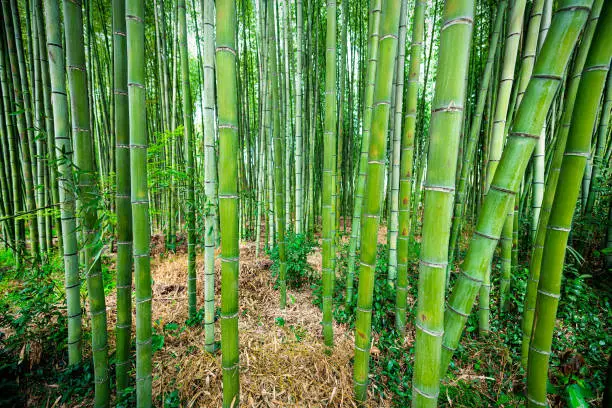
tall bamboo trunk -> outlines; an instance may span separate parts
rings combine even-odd
[[[578,89],[584,66],[603,4],[603,0],[595,0],[592,4],[592,8],[570,75],[570,79],[565,94],[565,103],[555,147],[545,188],[539,220],[538,230],[534,244],[529,267],[529,277],[527,284],[522,321],[522,356],[521,360],[523,367],[527,368],[529,348],[536,302],[536,297],[544,245],[550,213],[558,182],[558,178],[574,108]]]
[[[335,176],[337,147],[336,142],[337,119],[336,110],[336,53],[337,7],[335,1],[327,0],[326,66],[325,73],[325,111],[323,144],[322,197],[322,278],[323,316],[322,321],[324,342],[329,347],[333,347],[333,326],[332,305],[336,258],[334,242],[335,238],[336,220],[336,180]]]
[[[358,174],[355,189],[350,241],[349,247],[347,281],[346,304],[350,304],[353,297],[354,274],[356,259],[356,253],[361,226],[361,217],[365,185],[366,172],[371,130],[372,108],[378,57],[379,37],[379,32],[381,8],[381,0],[374,0],[370,2],[368,30],[368,61],[366,69],[366,82],[364,94],[361,142],[361,146],[358,163]]]
[[[371,136],[368,155],[368,163],[366,175],[366,186],[363,207],[363,217],[361,235],[360,269],[355,330],[354,389],[356,401],[366,402],[367,394],[371,338],[371,321],[376,261],[379,220],[382,212],[387,136],[389,122],[395,59],[397,52],[400,0],[383,0],[381,9],[380,26],[379,57],[380,65],[376,72],[372,110]]]
[[[509,15],[502,69],[497,98],[491,138],[490,154],[487,171],[487,191],[493,179],[505,145],[506,138],[505,126],[507,120],[514,79],[515,68],[521,37],[526,0],[519,0],[514,3]],[[479,300],[479,335],[487,335],[490,330],[490,313],[491,265],[485,275],[480,289]],[[511,217],[510,212],[506,212],[505,217]],[[510,240],[512,229],[505,232],[510,232]],[[510,225],[514,222],[509,220]]]
[[[117,312],[116,335],[116,374],[117,392],[120,396],[129,383],[131,344],[132,307],[132,219],[130,177],[130,140],[127,71],[127,54],[125,8],[125,0],[113,0],[113,71],[115,135],[116,144],[115,152],[118,165],[116,171],[116,184],[117,240]]]
[[[238,291],[239,257],[238,215],[239,209],[238,182],[238,125],[237,121],[238,111],[236,80],[236,45],[235,40],[236,18],[236,3],[231,0],[217,0],[216,7],[217,34],[216,39],[217,95],[222,97],[217,97],[219,140],[219,204],[221,247],[221,335],[223,378],[223,407],[239,406],[239,355],[238,332]]]
[[[588,54],[577,94],[575,107],[559,175],[559,181],[549,219],[541,267],[541,275],[539,279],[533,329],[529,351],[527,383],[527,407],[534,407],[547,405],[546,392],[548,377],[548,368],[551,351],[552,340],[560,294],[561,281],[568,237],[580,189],[580,184],[588,159],[591,146],[591,137],[595,129],[601,99],[612,56],[612,44],[609,40],[612,36],[612,3],[604,2],[592,44]]]
[[[85,49],[83,39],[83,17],[81,5],[65,0],[64,6],[66,57],[70,95],[73,136],[75,148],[75,164],[79,170],[78,178],[81,224],[84,241],[83,248],[86,270],[92,338],[92,350],[94,365],[95,396],[94,405],[98,407],[108,406],[110,398],[108,360],[106,308],[100,258],[100,253],[103,249],[97,233],[99,227],[97,212],[99,206],[97,185],[98,180],[94,163],[93,136],[91,129],[87,80],[85,68]]]
[[[436,87],[432,108],[429,137],[430,142],[427,161],[428,165],[424,188],[425,195],[416,316],[415,367],[413,381],[413,407],[436,407],[439,392],[442,337],[444,332],[444,305],[449,242],[453,209],[458,151],[466,97],[470,52],[472,40],[474,2],[469,0],[446,2],[440,36],[440,46]]]
[[[74,175],[70,164],[73,159],[73,151],[69,133],[70,125],[68,113],[68,102],[66,88],[64,51],[59,22],[60,12],[57,0],[45,0],[45,8],[47,43],[47,51],[49,55],[49,62],[55,145],[58,159],[59,193],[63,238],[63,251],[64,259],[66,302],[68,321],[68,360],[70,365],[77,365],[81,360],[81,325],[80,284],[75,211],[76,204]]]
[[[409,243],[410,231],[410,212],[413,175],[414,141],[417,117],[417,109],[424,36],[424,23],[426,7],[426,1],[416,1],[413,19],[412,40],[410,51],[410,61],[406,99],[406,112],[404,118],[404,126],[401,143],[401,152],[399,198],[399,214],[398,225],[399,229],[398,246],[398,263],[396,293],[396,327],[401,333],[405,331],[407,308],[408,276]]]
[[[457,346],[462,332],[497,245],[509,206],[518,190],[530,157],[540,135],[542,127],[572,52],[588,16],[592,1],[588,0],[565,0],[560,3],[552,23],[540,56],[535,65],[533,75],[513,123],[512,130],[481,210],[474,234],[462,267],[462,271],[449,299],[445,315],[441,373],[446,372],[453,353]]]
[[[215,130],[214,102],[215,98],[214,39],[214,4],[212,0],[202,0],[202,16],[204,43],[204,124],[205,186],[206,201],[205,222],[205,247],[204,280],[205,330],[205,343],[206,351],[213,352],[215,348],[214,329],[214,323],[215,309],[214,304],[215,284],[214,255],[215,242],[216,186],[215,181],[216,175]]]
[[[150,407],[152,403],[152,294],[150,266],[150,228],[147,159],[147,133],[145,109],[146,105],[145,72],[145,6],[143,0],[126,0],[127,54],[127,82],[128,88],[131,192],[132,225],[133,231],[133,258],[135,281],[136,323],[136,402],[138,408]]]

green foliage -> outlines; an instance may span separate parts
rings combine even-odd
[[[47,395],[49,390],[40,384],[57,384],[55,399],[60,396],[60,404],[75,403],[92,393],[93,368],[89,359],[85,359],[81,365],[67,367],[66,355],[67,321],[63,308],[64,301],[63,282],[63,262],[60,256],[50,258],[46,264],[19,271],[12,268],[12,256],[3,251],[0,255],[0,333],[0,406],[19,406],[27,404],[25,399],[38,395]],[[22,391],[28,389],[27,394]]]
[[[292,231],[288,231],[285,237],[286,247],[286,281],[289,288],[294,289],[301,289],[307,284],[313,281],[313,270],[307,260],[308,255],[311,253],[314,247],[314,242],[304,234],[296,234]],[[279,250],[277,245],[268,252],[273,264],[271,268],[272,272],[272,276],[275,280],[275,288],[278,288],[278,279],[280,263]]]
[[[378,245],[378,252],[376,264],[373,301],[372,322],[372,330],[377,333],[386,331],[395,326],[395,289],[387,284],[388,254],[388,249],[386,245]],[[336,281],[334,288],[333,311],[335,320],[340,323],[346,323],[353,326],[355,319],[355,313],[357,305],[357,296],[354,296],[350,304],[346,306],[346,288],[348,253],[348,244],[343,244],[338,248],[337,269],[339,277]],[[322,290],[319,280],[311,284],[314,297],[313,303],[318,307],[322,307]],[[358,268],[356,268],[354,288],[357,288],[359,283]]]

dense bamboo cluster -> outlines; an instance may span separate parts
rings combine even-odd
[[[531,407],[547,406],[547,383],[568,245],[593,253],[594,249],[572,241],[572,229],[577,221],[600,233],[601,269],[612,265],[612,210],[610,204],[612,77],[612,2],[604,0],[435,0],[222,0],[178,1],[108,0],[0,0],[0,228],[2,246],[13,253],[18,271],[48,265],[58,253],[63,258],[67,364],[74,367],[92,358],[96,408],[124,399],[134,387],[137,407],[153,407],[155,308],[150,259],[157,236],[168,255],[186,248],[187,264],[184,301],[191,325],[203,324],[202,347],[214,356],[220,347],[223,407],[240,405],[240,375],[246,375],[239,342],[241,241],[252,241],[256,258],[277,251],[279,264],[273,283],[278,290],[278,311],[283,317],[295,300],[291,294],[292,236],[308,237],[320,247],[321,263],[308,282],[320,287],[321,339],[327,354],[334,353],[336,316],[349,314],[354,343],[353,384],[355,403],[364,405],[372,395],[371,351],[382,330],[396,333],[410,359],[412,407],[437,407],[442,383],[468,325],[484,341],[507,315],[520,316],[521,356],[517,356],[526,374],[525,404]],[[394,326],[374,328],[379,291],[390,292]],[[107,305],[108,279],[113,279],[117,302]],[[468,321],[477,302],[479,311],[473,325]],[[608,225],[594,225],[597,215]]]

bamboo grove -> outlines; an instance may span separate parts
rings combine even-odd
[[[513,356],[525,383],[519,399],[528,407],[547,407],[549,370],[557,362],[553,345],[564,279],[564,261],[581,249],[573,228],[593,214],[601,214],[599,248],[606,280],[612,263],[612,213],[610,190],[612,82],[612,2],[605,0],[215,0],[1,0],[0,19],[0,227],[2,246],[13,253],[18,271],[47,264],[58,255],[64,260],[63,310],[68,331],[62,349],[69,367],[93,360],[94,407],[105,407],[120,401],[133,386],[137,407],[154,406],[154,298],[152,271],[154,237],[163,236],[164,251],[172,255],[185,243],[187,256],[184,306],[192,320],[203,310],[201,348],[221,359],[222,395],[224,408],[248,404],[241,396],[242,358],[240,275],[241,242],[254,241],[257,258],[278,248],[277,305],[281,314],[294,302],[289,286],[292,235],[310,236],[320,247],[321,262],[313,274],[321,293],[319,339],[328,355],[337,352],[337,313],[351,313],[353,397],[357,405],[375,404],[371,367],[378,331],[374,326],[378,281],[392,294],[392,323],[386,330],[398,332],[410,361],[411,389],[405,390],[413,407],[434,407],[445,402],[441,389],[467,334],[486,343],[504,316],[513,315],[520,324],[519,355]],[[114,280],[115,302],[109,303],[105,284]],[[113,256],[112,274],[103,273],[103,258]],[[377,269],[381,256],[388,267],[383,274]]]

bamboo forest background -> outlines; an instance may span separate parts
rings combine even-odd
[[[0,406],[100,407],[285,406],[445,406],[612,407],[612,295],[611,114],[612,2],[605,0],[173,0],[0,0]]]

